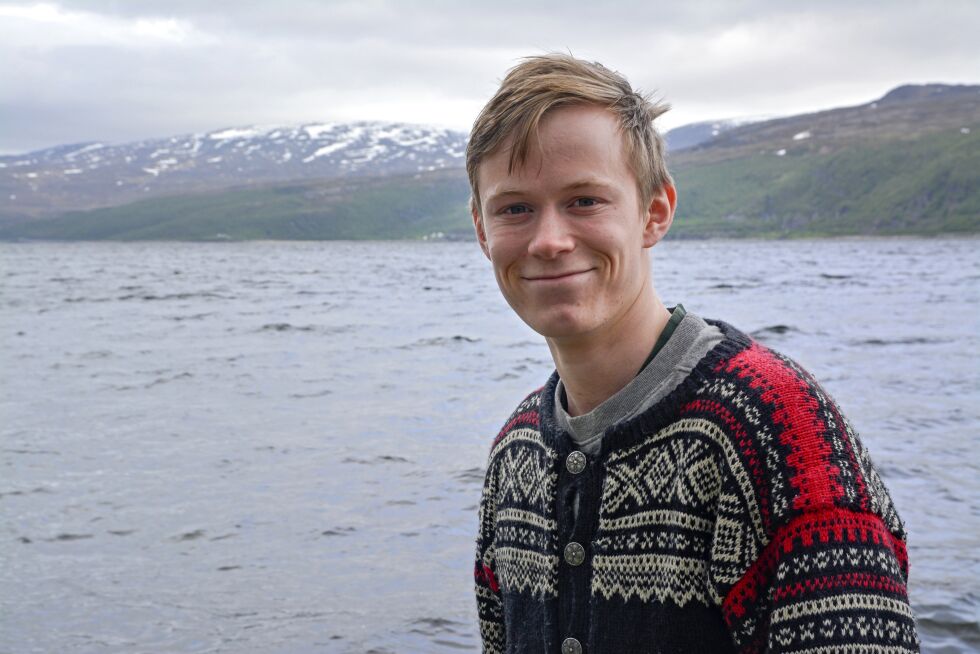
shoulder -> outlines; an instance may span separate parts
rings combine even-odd
[[[525,446],[532,445],[544,446],[541,437],[542,405],[547,403],[542,401],[542,396],[550,385],[546,385],[527,394],[510,414],[494,438],[490,448],[490,456],[491,462],[499,456],[501,452],[513,446],[517,443],[521,443]]]
[[[793,360],[742,334],[742,346],[717,359],[706,374],[699,397],[724,424],[728,447],[725,456],[726,465],[751,486],[761,521],[770,531],[804,513],[835,508],[877,514],[894,534],[904,534],[903,527],[882,482],[857,434],[837,404],[809,372]]]

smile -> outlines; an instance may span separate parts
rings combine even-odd
[[[590,268],[585,270],[537,275],[529,276],[522,276],[526,281],[543,282],[559,282],[576,278],[592,271],[594,269]]]

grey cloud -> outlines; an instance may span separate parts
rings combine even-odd
[[[368,104],[374,108],[371,118],[417,116],[419,103],[433,102],[433,117],[462,129],[505,71],[522,55],[569,49],[577,55],[598,60],[627,74],[641,89],[660,91],[675,107],[671,123],[712,117],[811,110],[868,99],[906,81],[975,81],[980,51],[970,27],[980,22],[980,4],[948,2],[941,12],[923,2],[859,3],[831,0],[807,9],[772,1],[663,3],[525,2],[506,0],[483,4],[440,1],[277,2],[154,0],[107,2],[75,0],[59,4],[62,9],[127,19],[177,19],[194,28],[187,43],[137,49],[114,45],[16,47],[3,42],[0,16],[0,118],[0,150],[15,151],[72,141],[95,140],[119,141],[259,122],[292,122],[349,117]],[[743,32],[754,36],[750,43],[727,43]]]

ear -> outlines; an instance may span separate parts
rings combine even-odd
[[[490,260],[490,254],[485,230],[483,222],[480,216],[478,208],[474,199],[471,199],[470,204],[470,208],[477,239],[480,246],[487,259]]]
[[[643,248],[649,248],[659,242],[667,233],[672,223],[677,201],[676,190],[672,184],[667,183],[652,195],[647,210],[643,234]]]

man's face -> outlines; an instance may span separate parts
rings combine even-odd
[[[551,339],[571,339],[596,335],[620,322],[649,283],[649,265],[645,250],[665,235],[673,213],[674,193],[672,186],[657,193],[648,205],[641,206],[636,178],[628,166],[616,116],[599,107],[574,106],[551,110],[540,123],[537,143],[533,143],[526,165],[508,174],[509,148],[507,144],[481,163],[478,170],[482,217],[474,213],[474,223],[481,246],[492,263],[501,292],[515,312],[534,330]]]

